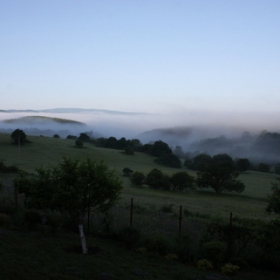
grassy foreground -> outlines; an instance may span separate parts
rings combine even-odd
[[[88,236],[87,241],[90,249],[88,255],[81,254],[79,239],[77,233],[65,232],[61,232],[54,234],[45,234],[38,232],[17,232],[0,228],[0,243],[1,247],[0,254],[0,261],[1,265],[0,276],[1,280],[19,279],[23,280],[36,279],[44,280],[45,279],[114,279],[126,280],[135,279],[159,279],[163,280],[174,279],[181,280],[194,279],[198,280],[209,279],[223,280],[232,279],[277,279],[277,274],[272,272],[257,271],[252,269],[246,272],[240,272],[235,276],[230,277],[223,275],[217,271],[207,271],[199,270],[194,266],[186,265],[176,261],[167,259],[155,253],[141,253],[134,250],[128,250],[122,244],[115,241]]]

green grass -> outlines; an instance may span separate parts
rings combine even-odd
[[[54,234],[45,234],[38,232],[17,232],[0,228],[0,233],[1,237],[0,242],[1,247],[0,260],[1,265],[0,276],[0,280],[5,280],[54,279],[112,279],[99,277],[104,273],[114,276],[114,279],[126,280],[141,279],[160,279],[164,280],[209,279],[211,275],[220,275],[218,279],[230,279],[225,277],[216,271],[205,271],[199,270],[194,266],[181,263],[176,261],[168,260],[158,254],[152,253],[141,253],[134,250],[127,250],[122,243],[106,239],[102,239],[89,236],[87,239],[88,247],[93,249],[97,247],[99,252],[85,256],[79,252],[80,244],[77,233],[61,232]],[[231,279],[267,279],[277,279],[276,273],[251,270],[249,272],[241,273]]]
[[[110,168],[115,170],[117,174],[123,181],[124,188],[122,198],[123,203],[128,203],[133,196],[137,204],[141,204],[145,207],[153,206],[159,209],[165,203],[171,203],[175,204],[174,209],[180,205],[189,211],[202,213],[220,217],[228,217],[230,212],[235,216],[247,218],[270,219],[274,215],[266,215],[265,210],[267,203],[267,196],[270,192],[271,181],[275,180],[275,175],[250,171],[243,173],[238,178],[245,183],[246,187],[245,191],[241,194],[229,193],[216,194],[210,189],[191,191],[184,193],[179,193],[156,191],[145,188],[132,188],[128,178],[123,177],[122,168],[128,167],[135,171],[142,171],[145,175],[155,167],[170,175],[178,171],[178,169],[162,167],[154,163],[154,158],[142,153],[137,153],[132,156],[126,155],[122,151],[95,147],[90,144],[85,144],[84,148],[75,148],[75,140],[58,139],[46,137],[28,136],[28,138],[31,142],[19,147],[11,144],[10,135],[1,133],[0,136],[0,160],[3,159],[6,165],[14,164],[25,171],[32,172],[38,167],[43,166],[55,165],[63,157],[71,157],[80,159],[88,157],[97,161],[102,160],[108,164]],[[191,175],[196,176],[196,172],[188,171]]]

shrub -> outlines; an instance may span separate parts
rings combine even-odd
[[[26,212],[24,214],[24,218],[27,228],[32,229],[36,227],[36,225],[42,223],[41,216],[39,212],[37,210],[33,209],[28,209],[30,210],[26,210]]]
[[[173,212],[173,208],[174,204],[170,203],[171,204],[164,204],[161,208],[160,210],[165,213],[172,213]]]
[[[213,269],[213,265],[212,262],[206,259],[202,259],[197,262],[197,267],[200,269],[204,270]]]
[[[248,263],[244,260],[240,258],[232,258],[229,260],[229,264],[230,263],[239,267],[241,271],[242,270],[245,270],[249,268],[249,267]]]
[[[143,185],[145,179],[145,175],[141,172],[136,171],[136,172],[133,173],[130,179],[131,183],[131,185],[135,186],[140,187]]]
[[[63,217],[64,218],[62,214],[56,211],[51,211],[53,212],[48,212],[46,215],[47,224],[50,226],[52,231],[55,232],[63,226],[64,221]]]
[[[156,252],[160,254],[161,255],[165,255],[171,251],[172,251],[172,246],[171,242],[169,238],[159,234],[157,234],[150,237],[146,240],[146,248],[151,252]]]
[[[176,254],[170,253],[168,254],[164,257],[168,260],[178,260],[178,256]]]
[[[53,138],[59,138],[61,137],[57,134],[55,134],[54,133]]]
[[[133,173],[133,170],[129,169],[131,168],[126,167],[122,170],[123,172],[123,176],[128,177],[130,177],[131,173]]]
[[[75,142],[75,146],[79,148],[83,148],[84,144],[82,140],[81,139],[77,139]]]
[[[139,244],[141,236],[141,232],[137,229],[132,227],[123,227],[125,228],[121,229],[118,235],[120,240],[124,242],[126,246],[126,247],[130,248],[134,247],[138,244]]]
[[[18,167],[14,165],[6,166],[4,162],[4,160],[0,160],[0,172],[7,173],[15,173],[19,171],[19,168]]]
[[[221,262],[224,260],[226,252],[227,249],[225,244],[221,242],[217,241],[211,241],[209,242],[208,242],[203,245],[204,253],[206,259],[210,260],[215,267],[219,267]]]
[[[1,197],[0,200],[0,213],[8,214],[9,215],[13,215],[15,212],[15,206],[14,202],[10,199],[9,199],[6,197]]]
[[[141,247],[137,249],[137,252],[144,254],[147,253],[147,249],[145,247]]]
[[[237,274],[235,273],[239,270],[239,266],[231,264],[232,263],[228,263],[226,264],[221,268],[221,272],[224,274],[232,275]]]
[[[184,262],[195,262],[200,259],[201,256],[201,252],[200,239],[194,237],[189,234],[181,236],[181,237],[178,241],[177,248],[176,252],[179,257],[180,260]]]
[[[9,215],[2,213],[0,213],[0,226],[6,226],[10,225],[12,221],[11,222],[11,217]]]

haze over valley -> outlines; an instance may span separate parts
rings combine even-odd
[[[270,164],[275,164],[280,162],[280,143],[279,130],[274,118],[267,114],[242,114],[236,115],[228,113],[221,114],[201,113],[176,113],[167,115],[155,114],[92,109],[68,108],[62,108],[58,109],[38,110],[4,110],[0,111],[0,131],[8,133],[18,128],[23,129],[27,135],[39,135],[51,137],[55,134],[59,134],[61,138],[65,138],[69,135],[74,135],[79,136],[80,133],[86,132],[93,138],[98,138],[103,137],[108,138],[112,136],[118,139],[124,137],[127,139],[138,139],[144,144],[160,140],[166,142],[173,150],[178,146],[182,147],[183,153],[180,157],[193,156],[199,152],[214,155],[220,153],[227,153],[234,158],[242,158],[246,157],[255,162],[266,162]]]

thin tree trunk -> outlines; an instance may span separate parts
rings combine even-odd
[[[82,248],[82,250],[83,254],[87,254],[88,250],[86,243],[85,234],[84,236],[83,221],[83,217],[84,216],[80,215],[79,222],[79,232],[81,240]]]

